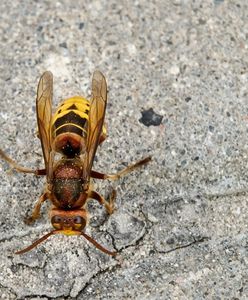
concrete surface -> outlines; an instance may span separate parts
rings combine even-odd
[[[44,186],[45,179],[8,171],[8,165],[1,160],[0,216],[1,230],[0,289],[1,299],[230,299],[248,299],[248,239],[247,235],[248,129],[248,5],[246,0],[234,1],[190,1],[184,0],[162,1],[10,1],[0,1],[0,97],[1,101],[0,122],[1,148],[23,165],[35,168],[43,164],[40,145],[36,135],[35,96],[38,79],[44,70],[51,70],[55,76],[54,97],[55,106],[64,98],[78,94],[89,95],[91,76],[94,69],[100,69],[106,76],[109,88],[109,100],[106,118],[109,137],[98,150],[94,168],[101,171],[113,172],[136,160],[149,155],[153,155],[153,161],[147,166],[114,183],[97,181],[95,189],[107,196],[114,186],[118,192],[116,213],[109,217],[95,201],[88,203],[92,218],[86,232],[110,249],[118,249],[118,258],[114,259],[100,252],[81,237],[54,236],[32,251],[22,256],[13,255],[14,251],[27,245],[51,229],[47,213],[50,204],[44,205],[41,218],[32,226],[25,225],[22,220],[32,208]]]

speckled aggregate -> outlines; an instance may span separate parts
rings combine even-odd
[[[0,161],[0,216],[1,230],[0,289],[1,299],[154,299],[245,299],[248,293],[247,228],[248,137],[248,58],[247,54],[248,40],[248,6],[246,0],[234,1],[86,1],[4,1],[0,1],[0,97],[1,101],[0,118],[1,147],[13,158],[25,166],[36,168],[43,165],[40,145],[36,135],[35,96],[39,76],[47,69],[54,73],[54,102],[55,106],[64,98],[80,94],[89,97],[91,76],[95,69],[100,69],[107,77],[109,99],[106,117],[108,138],[97,152],[94,168],[101,171],[113,172],[140,158],[150,155],[154,158],[149,165],[115,182],[96,181],[95,188],[106,197],[113,186],[118,191],[115,214],[108,217],[103,209],[92,201],[89,205],[92,220],[86,231],[104,246],[118,248],[119,254],[116,260],[105,255],[78,237],[54,236],[31,252],[21,256],[15,256],[13,252],[27,245],[50,230],[48,215],[49,203],[44,205],[40,219],[32,226],[24,225],[23,218],[31,211],[45,184],[45,179],[8,171],[7,163]],[[151,109],[163,119],[147,128],[140,120],[143,112]]]

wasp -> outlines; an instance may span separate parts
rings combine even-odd
[[[36,203],[31,216],[24,221],[29,224],[33,222],[39,218],[41,206],[46,200],[50,200],[52,204],[49,215],[53,229],[29,246],[21,250],[16,252],[16,254],[22,254],[29,251],[52,235],[61,233],[67,235],[80,235],[85,238],[97,248],[108,255],[115,256],[117,252],[108,250],[84,232],[86,226],[89,222],[89,214],[87,208],[87,200],[94,199],[104,206],[108,214],[112,214],[114,210],[114,202],[117,194],[114,189],[109,200],[105,200],[104,197],[94,190],[91,180],[91,178],[116,180],[140,166],[144,165],[150,161],[151,157],[143,159],[129,166],[115,174],[108,174],[102,173],[92,170],[93,163],[97,148],[105,139],[107,135],[104,122],[107,100],[107,84],[104,75],[99,71],[94,72],[92,80],[92,93],[90,101],[78,95],[65,100],[60,105],[53,116],[52,112],[53,84],[53,74],[47,70],[41,77],[38,84],[36,103],[38,130],[38,136],[40,140],[44,159],[45,169],[34,170],[23,167],[15,162],[0,149],[0,157],[9,163],[11,167],[20,172],[46,176],[46,186],[44,191]],[[55,159],[58,154],[61,154],[59,159]]]

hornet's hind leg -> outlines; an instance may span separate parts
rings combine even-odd
[[[93,178],[106,180],[104,179],[115,180],[116,180],[122,177],[131,172],[137,168],[146,164],[151,161],[151,157],[149,156],[127,167],[119,172],[115,174],[106,174],[91,170],[91,177]]]
[[[46,175],[46,171],[45,169],[35,170],[27,168],[24,167],[18,164],[2,151],[2,149],[0,149],[0,158],[1,158],[7,162],[12,168],[19,172],[26,173],[31,173],[37,175]]]
[[[18,164],[8,156],[0,149],[0,158],[1,158],[9,163],[10,166],[14,169],[19,172],[26,173],[31,173],[37,175],[46,175],[46,169],[34,170],[27,168],[23,167]],[[40,197],[35,206],[31,216],[26,218],[25,218],[24,222],[27,224],[31,224],[32,223],[37,219],[39,218],[40,214],[40,210],[42,203],[48,199],[48,196],[47,191],[40,196]]]

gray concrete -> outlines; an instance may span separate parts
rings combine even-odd
[[[41,218],[32,226],[24,225],[23,218],[31,210],[46,184],[44,179],[8,171],[8,165],[0,160],[0,227],[1,235],[0,284],[1,299],[137,299],[247,299],[248,289],[247,226],[248,132],[248,8],[247,1],[115,1],[1,1],[0,6],[0,97],[1,101],[0,122],[1,148],[23,165],[35,168],[43,165],[40,143],[36,136],[35,96],[38,79],[44,70],[51,70],[55,76],[54,99],[55,106],[62,99],[76,94],[89,95],[91,75],[94,69],[100,69],[106,76],[109,88],[109,101],[106,118],[109,138],[98,148],[94,169],[111,172],[119,170],[129,163],[151,154],[154,160],[147,166],[116,182],[96,181],[95,189],[107,196],[114,186],[118,193],[115,213],[108,218],[103,208],[93,201],[88,204],[92,218],[86,232],[110,249],[119,250],[118,258],[114,259],[102,253],[80,237],[55,236],[29,253],[18,257],[13,252],[28,245],[51,228],[47,212],[50,204],[44,204]]]

